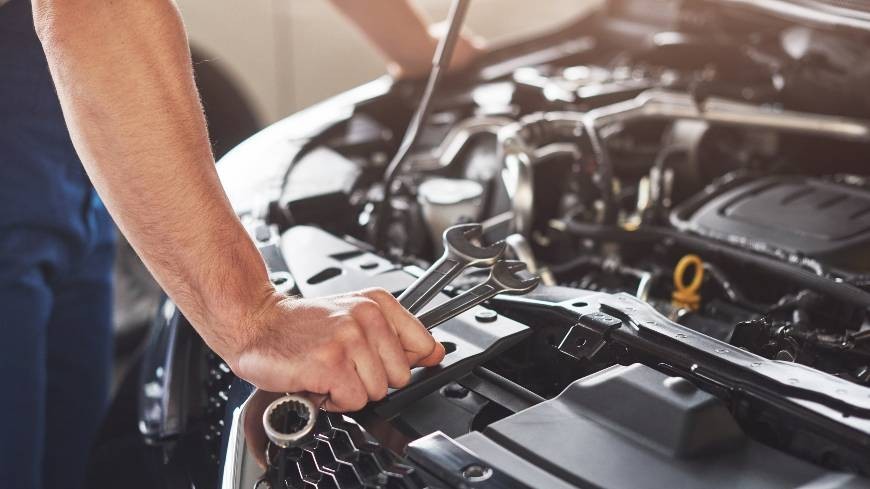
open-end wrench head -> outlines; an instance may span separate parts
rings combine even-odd
[[[516,274],[527,269],[527,264],[521,261],[509,260],[496,261],[492,268],[490,276],[490,280],[496,282],[503,293],[512,294],[524,294],[529,292],[535,288],[540,282],[540,277],[536,276],[524,278]]]
[[[505,243],[501,241],[488,246],[479,246],[473,242],[480,239],[484,233],[481,224],[471,223],[452,226],[443,232],[443,241],[444,249],[449,253],[460,257],[471,266],[483,267],[492,265],[501,257],[505,249]]]
[[[516,275],[526,269],[526,264],[519,261],[498,260],[491,268],[489,277],[483,282],[420,315],[419,318],[426,328],[430,329],[483,302],[500,293],[517,294],[524,294],[538,286],[539,278],[535,276],[528,278]]]

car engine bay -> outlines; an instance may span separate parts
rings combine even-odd
[[[398,294],[442,253],[441,234],[454,223],[481,222],[486,242],[505,241],[509,257],[526,262],[543,283],[527,296],[498,296],[431,330],[449,351],[441,367],[414,370],[411,384],[358,413],[321,415],[312,442],[297,448],[269,446],[258,427],[270,395],[240,380],[198,339],[172,302],[164,302],[146,349],[139,427],[148,441],[165,449],[167,463],[204,487],[788,487],[867,487],[870,470],[870,264],[870,115],[868,34],[810,24],[730,2],[668,1],[653,9],[643,1],[611,2],[566,29],[497,52],[472,75],[447,79],[434,98],[416,144],[392,177],[388,168],[421,93],[419,83],[378,80],[271,126],[230,152],[218,165],[230,197],[258,246],[278,290],[313,297],[378,286]],[[453,296],[482,278],[472,270],[443,292]]]

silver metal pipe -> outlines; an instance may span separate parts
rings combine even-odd
[[[514,255],[517,259],[527,264],[530,273],[540,276],[542,283],[548,286],[552,286],[557,284],[554,276],[549,270],[540,268],[531,246],[527,239],[522,235],[518,233],[514,233],[505,238],[505,242],[508,248]]]
[[[597,129],[615,123],[649,119],[680,119],[699,120],[715,124],[760,128],[817,135],[852,141],[870,141],[870,121],[845,117],[784,110],[768,106],[762,106],[716,97],[711,97],[699,102],[690,94],[668,90],[652,89],[643,92],[632,99],[596,109],[586,112],[583,117]]]
[[[548,112],[532,114],[502,128],[498,133],[499,157],[503,162],[504,170],[502,176],[508,194],[511,200],[514,219],[514,231],[527,236],[531,231],[534,201],[533,188],[534,177],[533,166],[536,161],[562,153],[579,155],[576,149],[565,145],[564,140],[568,138],[577,138],[583,135],[583,114],[578,112]]]
[[[490,116],[466,118],[452,127],[439,146],[435,148],[428,153],[414,158],[409,164],[416,170],[425,169],[432,169],[449,166],[473,138],[482,134],[497,134],[500,129],[516,121],[506,117]]]

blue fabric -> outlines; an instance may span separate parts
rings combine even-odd
[[[0,487],[24,489],[81,487],[90,446],[106,405],[111,361],[111,270],[115,232],[108,215],[90,185],[68,135],[40,44],[34,32],[29,0],[14,0],[0,7],[0,376]]]

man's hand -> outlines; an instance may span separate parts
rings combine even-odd
[[[331,0],[333,5],[356,25],[366,37],[388,60],[388,71],[395,79],[411,79],[424,77],[431,69],[433,56],[439,39],[446,31],[446,25],[442,22],[429,28],[423,15],[412,1],[380,0]],[[448,67],[449,71],[458,71],[471,65],[480,54],[485,51],[484,40],[463,31],[458,40]]]
[[[266,302],[245,330],[249,336],[239,352],[228,356],[236,374],[260,388],[271,392],[308,392],[328,395],[325,408],[337,411],[357,411],[368,402],[383,399],[389,387],[398,388],[406,385],[410,378],[410,368],[414,366],[435,366],[444,358],[445,351],[414,316],[404,309],[390,293],[382,289],[369,289],[360,292],[316,299],[291,299],[276,294]]]

